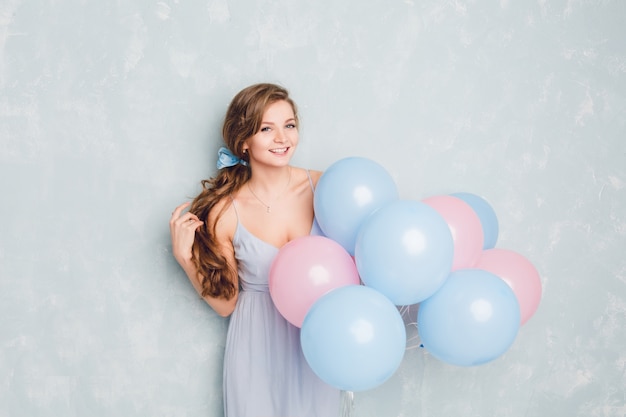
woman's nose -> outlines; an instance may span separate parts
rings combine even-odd
[[[286,137],[286,136],[283,130],[279,129],[277,131],[276,129],[276,134],[274,140],[275,142],[282,143],[285,141]]]

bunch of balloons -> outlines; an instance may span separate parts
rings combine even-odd
[[[525,257],[513,251],[495,248],[499,231],[498,221],[493,208],[482,198],[469,192],[434,196],[418,201],[400,199],[396,185],[389,173],[379,164],[366,158],[350,157],[335,162],[321,176],[314,195],[315,227],[319,234],[295,239],[279,250],[270,270],[270,293],[279,312],[291,323],[301,328],[302,351],[313,371],[328,384],[347,391],[361,391],[376,387],[392,376],[401,363],[406,346],[405,324],[397,307],[418,304],[417,328],[424,348],[441,361],[458,366],[473,366],[491,361],[503,354],[512,344],[520,327],[536,312],[541,296],[541,282],[536,269]]]

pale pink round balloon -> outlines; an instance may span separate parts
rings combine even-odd
[[[290,241],[280,249],[271,265],[269,279],[269,291],[275,306],[284,318],[297,327],[301,327],[303,321],[310,308],[320,297],[333,289],[348,285],[360,285],[359,275],[352,257],[340,244],[329,238],[322,236],[304,236]]]
[[[483,250],[484,236],[480,219],[472,207],[461,199],[459,198],[447,195],[433,196],[421,201],[435,209],[444,219],[448,225],[453,238],[454,248],[452,271],[469,268],[473,267],[480,257]]]
[[[536,312],[542,296],[542,284],[537,270],[529,260],[520,254],[510,250],[494,248],[495,249],[484,250],[475,267],[490,272],[504,280],[513,290],[519,302],[521,314],[521,326]]]

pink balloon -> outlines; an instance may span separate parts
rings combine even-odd
[[[496,248],[483,251],[481,256],[475,267],[492,273],[498,276],[506,282],[513,290],[519,302],[521,313],[521,326],[534,314],[538,307],[542,294],[542,287],[540,278],[537,271],[530,261],[523,256],[510,250]]]
[[[329,238],[322,236],[304,236],[290,241],[280,249],[271,266],[269,278],[269,291],[275,305],[282,316],[295,326],[301,327],[305,317],[310,308],[318,298],[333,289],[348,285],[360,285],[359,275],[352,257],[340,244]]]
[[[424,199],[423,202],[436,210],[444,219],[448,225],[453,238],[454,248],[454,253],[452,271],[469,268],[473,267],[480,257],[483,250],[484,236],[480,219],[471,206],[459,198],[447,195],[435,196]]]

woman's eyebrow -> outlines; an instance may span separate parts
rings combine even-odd
[[[264,124],[273,125],[276,123],[269,121],[262,121],[261,123]],[[294,118],[290,118],[284,121],[286,122],[283,123],[294,122],[295,122],[296,119]]]

